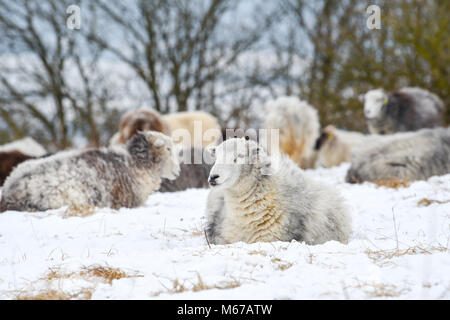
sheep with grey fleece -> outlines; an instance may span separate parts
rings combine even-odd
[[[383,89],[370,90],[364,96],[364,113],[369,132],[379,134],[390,134],[398,132],[415,131],[424,128],[432,128],[442,126],[443,120],[443,115],[445,110],[443,101],[436,95],[426,90],[415,87],[406,87],[390,93],[386,93]]]
[[[269,155],[257,142],[240,138],[225,140],[220,146],[210,148],[215,161],[210,173],[209,181],[212,188],[208,196],[206,213],[207,219],[206,233],[210,242],[216,244],[227,244],[241,241],[246,243],[296,240],[311,244],[318,244],[333,240],[346,243],[351,232],[351,222],[348,209],[340,195],[332,188],[309,179],[293,161],[285,155]]]
[[[434,129],[424,129],[414,132],[400,133],[393,135],[388,139],[382,140],[377,144],[360,149],[352,158],[351,166],[347,172],[346,181],[353,183],[360,183],[366,181],[378,182],[376,181],[407,180],[411,181],[418,180],[425,180],[432,176],[438,175],[442,175],[450,173],[450,128],[436,128]]]
[[[178,158],[174,153],[172,139],[162,133],[153,131],[147,131],[134,136],[124,145],[109,148],[78,150],[62,152],[44,159],[26,161],[18,166],[7,179],[3,188],[0,204],[0,213],[8,210],[21,211],[42,211],[59,208],[64,206],[77,207],[89,206],[117,208],[126,207],[131,208],[143,205],[151,193],[159,189],[162,178],[175,179],[179,172]]]
[[[182,191],[191,188],[209,188],[208,179],[209,173],[212,165],[204,151],[204,149],[200,147],[179,147],[180,171],[179,175],[175,180],[166,179],[162,179],[161,186],[158,192],[173,192]]]

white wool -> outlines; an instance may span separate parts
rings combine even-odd
[[[182,143],[188,147],[205,147],[209,145],[216,144],[218,139],[222,138],[221,128],[217,119],[217,118],[206,112],[198,111],[192,112],[180,112],[164,115],[163,118],[167,123],[172,134],[172,137],[176,143]],[[185,134],[190,134],[190,139],[183,139]]]
[[[263,149],[253,141],[241,138],[227,140],[211,150],[217,160],[211,170],[209,179],[213,186],[208,199],[207,208],[208,223],[207,232],[213,243],[224,244],[242,241],[249,243],[263,241],[290,241],[294,239],[316,244],[332,240],[346,242],[351,231],[350,222],[347,209],[339,195],[331,188],[311,180],[304,176],[302,170],[287,157],[283,155],[278,159],[273,156],[268,156]],[[274,165],[274,161],[279,161],[278,165]]]
[[[264,128],[269,129],[279,129],[280,145],[280,149],[284,152],[289,155],[291,159],[299,165],[301,165],[313,155],[313,150],[314,144],[319,135],[320,125],[318,113],[316,109],[305,101],[303,101],[295,97],[281,97],[275,100],[267,102],[263,107],[263,110],[266,114],[264,124]],[[263,144],[267,145],[268,150],[270,154],[270,144],[263,140]]]
[[[0,146],[0,152],[19,151],[24,154],[33,157],[39,157],[43,156],[47,154],[47,152],[44,147],[43,147],[33,139],[31,137],[27,137],[22,139],[6,144]]]

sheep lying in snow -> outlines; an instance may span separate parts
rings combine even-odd
[[[120,145],[124,143],[139,132],[149,130],[158,131],[170,136],[170,131],[167,123],[155,110],[142,108],[143,109],[129,111],[123,116],[119,126],[119,132],[110,140],[110,145]],[[211,166],[204,163],[197,164],[187,161],[180,164],[180,174],[175,180],[167,179],[163,179],[159,191],[162,192],[170,192],[181,191],[190,188],[202,188],[208,186],[207,179],[209,172]],[[180,148],[176,147],[175,153],[187,154],[192,153],[192,158],[195,153],[203,152],[202,148]]]
[[[81,207],[87,205],[102,207],[110,207],[116,209],[123,207],[137,207],[143,205],[151,193],[159,189],[162,178],[174,179],[179,172],[178,158],[172,149],[172,140],[161,133],[152,131],[136,134],[123,146],[112,147],[108,149],[92,149],[62,152],[48,158],[27,161],[18,166],[7,179],[4,186],[0,203],[0,213],[7,210],[26,211],[44,211],[50,209],[55,209],[65,206]]]
[[[216,118],[208,113],[200,111],[193,112],[180,112],[164,115],[163,118],[168,124],[172,137],[176,143],[182,143],[186,146],[191,147],[204,147],[212,144],[216,144],[220,139],[222,134],[221,132],[221,128]],[[189,133],[189,136],[184,135]],[[180,130],[181,128],[185,131]]]
[[[241,138],[227,140],[216,147],[212,147],[211,151],[216,160],[210,172],[209,181],[212,187],[207,202],[207,234],[210,241],[216,244],[227,244],[241,241],[251,243],[262,241],[304,241],[309,244],[319,244],[331,240],[346,242],[351,231],[350,217],[342,198],[331,188],[313,181],[304,176],[300,168],[286,156],[281,155],[277,166],[274,154],[270,158],[261,146],[254,141]]]
[[[160,192],[173,192],[182,191],[191,188],[209,188],[208,179],[209,173],[212,165],[203,158],[203,148],[196,147],[194,148],[187,148],[185,147],[180,149],[180,174],[175,180],[163,179],[161,183]]]
[[[367,148],[368,146],[375,145],[382,141],[387,141],[392,136],[388,135],[380,135],[372,134],[366,135],[361,133],[337,129],[333,125],[329,125],[323,129],[320,136],[317,140],[314,148],[317,153],[316,167],[328,167],[336,166],[344,162],[350,162],[354,153],[363,148]]]
[[[313,147],[315,142],[319,135],[320,125],[317,110],[309,104],[294,97],[281,97],[275,100],[267,102],[263,108],[266,113],[265,119],[263,127],[266,129],[279,129],[279,148],[285,153],[296,163],[303,168],[307,168],[312,167],[311,159],[314,155]],[[271,136],[269,131],[268,137],[268,141],[262,140],[262,145],[267,146],[267,150],[271,153]]]
[[[444,105],[441,99],[433,93],[420,88],[415,88],[407,87],[388,94],[383,89],[379,89],[368,91],[364,96],[364,112],[369,131],[371,133],[385,134],[408,131],[415,131],[424,128],[431,128],[443,125],[442,124],[444,109]]]
[[[125,113],[121,119],[119,126],[119,132],[112,137],[110,141],[110,145],[116,145],[123,144],[127,141],[133,136],[139,132],[148,131],[156,131],[164,133],[166,135],[170,136],[170,131],[167,123],[157,111],[149,108],[142,108],[137,110],[132,110]]]
[[[364,148],[358,151],[353,157],[351,166],[347,173],[346,182],[357,183],[365,181],[374,181],[407,180],[411,181],[418,180],[423,180],[435,175],[442,175],[450,173],[450,128],[436,128],[434,129],[423,129],[415,132],[399,133],[375,145]]]

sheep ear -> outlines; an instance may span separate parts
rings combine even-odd
[[[360,102],[364,102],[365,100],[365,94],[360,94],[359,96],[358,94],[358,99]]]
[[[165,141],[162,139],[161,138],[157,138],[154,143],[153,145],[158,148],[163,147],[165,145]]]
[[[323,145],[325,141],[329,140],[329,133],[325,132],[322,132],[321,135],[317,139],[315,143],[314,150],[316,151],[320,150]]]
[[[335,137],[333,133],[329,133],[328,136],[328,141],[332,141]]]

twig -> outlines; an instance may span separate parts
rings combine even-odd
[[[207,242],[209,248],[211,249],[211,247],[206,231],[206,229],[204,229],[204,232],[205,238]]]

